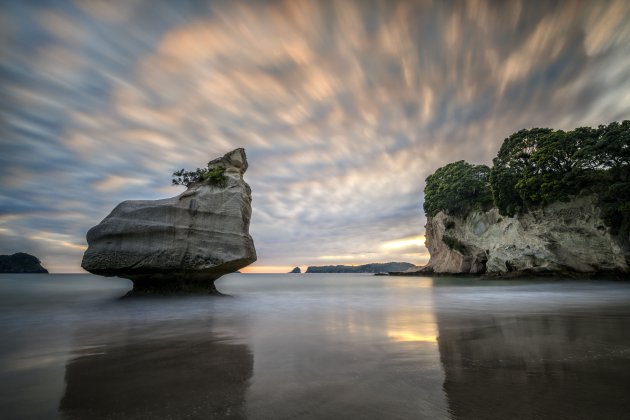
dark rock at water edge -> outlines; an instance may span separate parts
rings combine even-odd
[[[293,274],[300,274],[301,272],[301,271],[300,267],[295,267],[288,273]]]
[[[20,252],[10,255],[0,255],[0,273],[49,273],[41,264],[40,260],[35,256],[25,253]]]
[[[309,266],[306,271],[306,273],[383,273],[400,271],[404,271],[416,267],[414,264],[403,262],[389,262],[385,263],[375,263],[353,266],[342,265],[328,266]]]
[[[83,256],[82,267],[95,275],[126,277],[134,282],[134,291],[169,293],[180,291],[189,292],[216,293],[213,282],[222,275],[234,272],[256,261],[256,253],[249,229],[251,214],[251,189],[242,177],[248,166],[244,149],[238,149],[210,162],[208,168],[224,167],[225,182],[218,185],[209,180],[192,183],[180,196],[159,200],[138,200],[121,202],[100,224],[87,231],[88,248]]]

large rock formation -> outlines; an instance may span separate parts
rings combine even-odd
[[[207,164],[210,169],[221,167],[225,168],[223,185],[216,185],[209,181],[202,181],[191,184],[186,191],[176,197],[160,200],[125,201],[121,203],[99,224],[87,232],[88,248],[83,257],[82,267],[92,273],[107,276],[117,276],[127,278],[134,282],[134,290],[150,289],[175,290],[200,290],[215,292],[214,280],[225,274],[236,271],[256,261],[256,254],[252,238],[248,232],[251,214],[251,189],[242,177],[248,166],[244,149],[237,149]]]
[[[40,260],[35,256],[25,253],[20,252],[10,255],[0,255],[0,273],[49,273],[41,264]]]
[[[464,273],[475,274],[486,273],[503,274],[512,272],[537,274],[550,273],[566,274],[571,273],[597,274],[606,273],[629,273],[630,251],[622,239],[614,235],[604,222],[595,195],[564,202],[557,202],[542,209],[514,217],[501,216],[496,208],[483,212],[471,212],[464,218],[450,216],[442,212],[428,219],[426,227],[426,244],[431,256],[427,266],[415,271],[419,273]]]

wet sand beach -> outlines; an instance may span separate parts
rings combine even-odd
[[[133,419],[186,418],[279,419],[416,419],[593,419],[624,418],[630,411],[627,395],[630,373],[630,286],[625,282],[536,280],[487,281],[478,279],[379,277],[367,275],[232,275],[217,280],[217,288],[228,296],[187,296],[121,299],[130,287],[130,282],[87,275],[0,275],[0,409],[4,418]]]

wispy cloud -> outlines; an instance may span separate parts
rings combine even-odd
[[[0,10],[0,121],[0,216],[20,216],[0,225],[0,252],[31,251],[55,267],[79,267],[81,251],[36,238],[46,237],[83,247],[85,232],[123,199],[155,199],[181,191],[169,186],[171,171],[198,166],[236,147],[246,147],[251,165],[246,177],[253,190],[252,234],[257,246],[260,268],[331,263],[359,263],[401,259],[422,264],[428,257],[422,243],[424,219],[422,208],[424,178],[439,166],[458,159],[489,163],[504,137],[519,129],[536,126],[571,128],[630,117],[630,4],[625,1],[578,2],[486,1],[448,2],[388,1],[368,3],[358,1],[210,2],[206,4],[137,0],[121,3],[102,1],[56,3],[54,7],[36,2],[4,2]]]

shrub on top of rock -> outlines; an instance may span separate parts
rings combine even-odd
[[[226,182],[225,171],[225,167],[218,166],[213,168],[198,168],[194,171],[187,171],[184,169],[174,172],[172,182],[173,185],[183,185],[187,187],[194,183],[206,181],[211,184],[221,188],[225,186]]]

